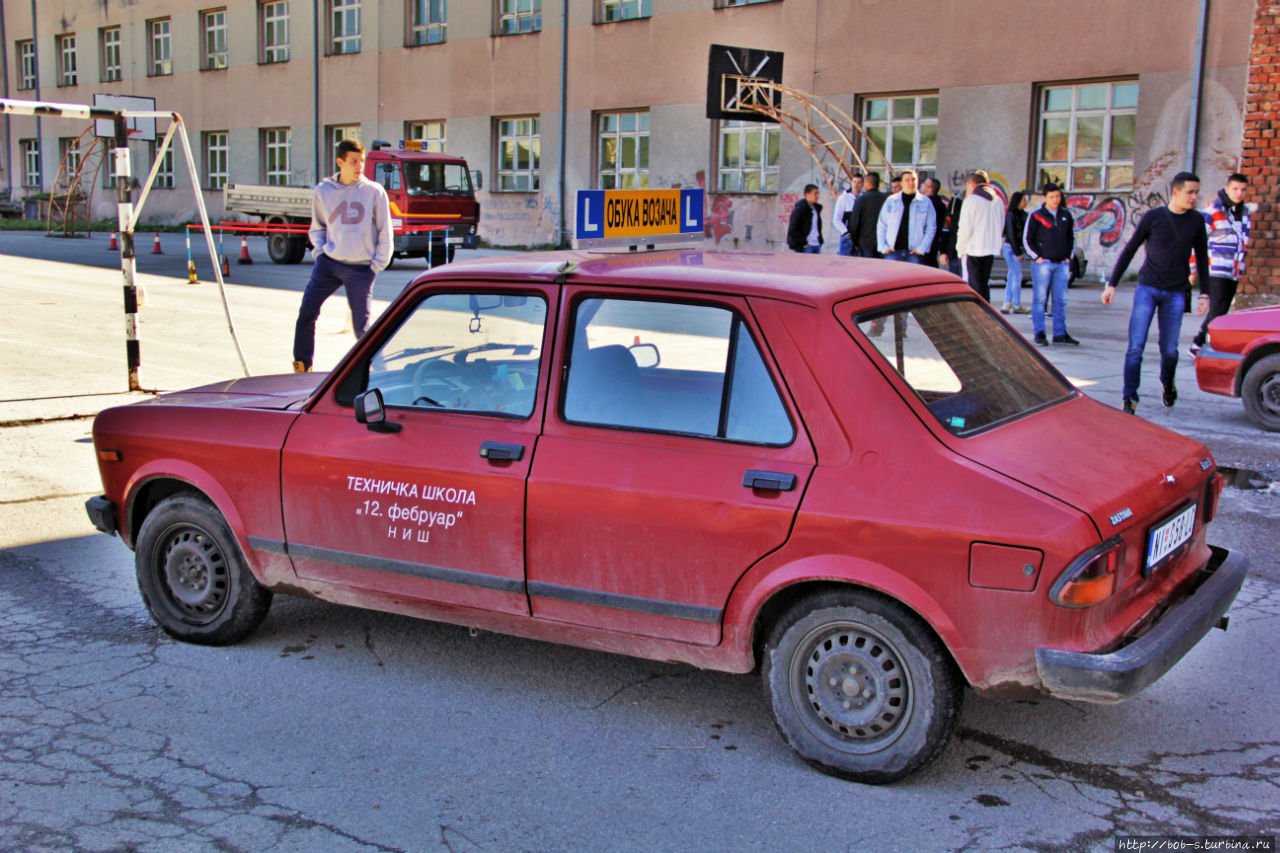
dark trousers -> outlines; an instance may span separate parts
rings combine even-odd
[[[855,249],[857,257],[870,258],[880,258],[882,257],[879,252],[872,248],[861,245],[857,245]]]
[[[1194,338],[1194,343],[1198,346],[1203,346],[1207,340],[1208,328],[1210,321],[1217,317],[1228,313],[1238,286],[1238,281],[1223,277],[1209,277],[1209,308],[1200,329]]]
[[[966,256],[966,267],[969,285],[985,300],[990,302],[989,280],[995,256]]]
[[[349,264],[331,259],[322,254],[317,258],[303,297],[295,328],[293,359],[311,367],[314,354],[315,326],[322,305],[340,286],[345,289],[352,316],[353,328],[357,339],[366,331],[371,308],[372,288],[376,275],[369,264]]]

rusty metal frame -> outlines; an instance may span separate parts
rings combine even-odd
[[[60,228],[63,237],[74,236],[80,231],[76,214],[78,204],[82,202],[86,216],[83,230],[88,233],[91,225],[93,195],[98,183],[102,166],[109,154],[106,142],[97,138],[92,125],[77,136],[74,148],[68,148],[61,160],[51,189],[45,233],[52,234]],[[78,152],[79,156],[74,168],[68,168],[68,162],[73,151]],[[87,138],[89,142],[88,148],[81,148]],[[65,186],[65,193],[58,190],[60,185]]]

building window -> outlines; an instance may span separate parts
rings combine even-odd
[[[265,2],[260,5],[261,25],[261,61],[265,63],[285,62],[290,59],[288,1],[283,0],[276,2]]]
[[[331,31],[330,54],[352,54],[361,52],[361,7],[360,0],[330,0],[330,25]]]
[[[224,131],[214,131],[204,133],[204,155],[206,179],[206,184],[209,189],[218,189],[226,186],[229,182],[228,157],[228,133]]]
[[[100,74],[101,82],[113,82],[122,80],[121,39],[121,28],[117,26],[100,29],[100,59],[101,63]]]
[[[40,154],[38,140],[32,139],[23,139],[19,143],[23,167],[22,186],[37,188],[41,187]]]
[[[151,20],[147,22],[149,36],[148,47],[149,76],[172,75],[171,41],[171,20],[167,18]]]
[[[1040,90],[1037,151],[1037,187],[1052,180],[1068,191],[1126,191],[1132,189],[1138,82],[1128,81],[1044,87]]]
[[[502,191],[532,192],[540,189],[540,117],[518,117],[498,120],[498,172],[497,190]]]
[[[17,88],[22,90],[35,89],[37,82],[37,72],[36,53],[34,41],[30,40],[17,41],[17,51],[19,59],[19,76]]]
[[[939,99],[936,93],[864,98],[862,104],[862,126],[866,136],[862,142],[862,157],[871,168],[888,166],[894,173],[910,168],[920,170],[921,177],[933,175],[937,164],[938,114]],[[866,142],[868,138],[888,160],[888,163]]]
[[[201,12],[202,46],[202,69],[207,70],[225,69],[228,65],[228,29],[225,9],[218,9]]]
[[[152,187],[156,189],[175,189],[174,154],[174,148],[172,144],[166,151],[158,169]],[[150,142],[148,148],[150,162],[154,163],[159,144],[158,142]]]
[[[535,32],[541,31],[541,0],[498,0],[498,20],[497,35],[508,35]]]
[[[63,182],[70,186],[71,176],[78,171],[82,155],[79,145],[79,137],[59,137],[59,152],[63,173]]]
[[[407,0],[409,15],[409,45],[442,44],[446,39],[447,11],[447,0]]]
[[[720,8],[750,5],[758,3],[773,2],[775,0],[716,0],[716,7]]]
[[[422,150],[430,152],[444,153],[446,149],[445,120],[440,120],[430,121],[412,122],[406,123],[405,133],[406,139],[420,141],[424,144]]]
[[[291,172],[290,161],[291,131],[287,128],[272,128],[262,130],[264,161],[264,175],[266,185],[286,185],[290,183]]]
[[[633,19],[651,17],[651,0],[599,0],[598,9],[598,21],[603,23]]]
[[[72,33],[55,36],[55,46],[58,63],[57,85],[61,87],[77,85],[78,77],[76,46],[76,35]]]
[[[598,176],[597,189],[642,189],[648,187],[649,149],[649,112],[600,113],[598,117]]]
[[[779,189],[780,128],[776,124],[735,120],[724,120],[719,123],[719,150],[717,187],[720,192],[761,192],[776,193]]]
[[[327,128],[327,137],[329,141],[330,164],[336,164],[337,156],[337,147],[340,142],[347,139],[361,141],[361,125],[332,125]]]

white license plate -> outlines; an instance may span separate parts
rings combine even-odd
[[[1148,533],[1145,566],[1145,572],[1149,573],[1161,564],[1165,559],[1188,541],[1192,537],[1198,504],[1193,503],[1151,529]]]

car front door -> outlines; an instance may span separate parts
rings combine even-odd
[[[403,305],[397,318],[376,328],[381,340],[360,349],[330,392],[297,420],[286,441],[282,461],[282,497],[288,552],[301,578],[389,594],[511,613],[528,614],[524,567],[525,484],[541,422],[548,372],[543,353],[550,333],[555,287],[488,288],[469,285],[464,289],[435,289]],[[356,421],[351,403],[356,393],[373,388],[382,392],[390,428],[373,429]]]

